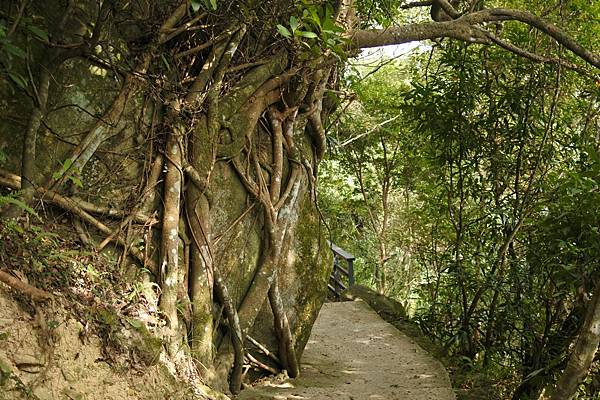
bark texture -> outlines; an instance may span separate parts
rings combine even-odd
[[[574,397],[580,384],[587,375],[591,366],[600,343],[600,290],[596,287],[594,294],[586,310],[585,320],[566,367],[557,383],[555,391],[550,400],[569,400]]]

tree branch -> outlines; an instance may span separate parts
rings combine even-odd
[[[399,7],[402,9],[408,9],[420,7],[430,7],[433,3],[433,1],[431,0],[427,1],[418,1],[405,4],[403,4]]]
[[[533,27],[551,37],[557,42],[591,65],[600,69],[600,57],[586,49],[564,31],[548,21],[529,12],[509,9],[486,9],[464,15],[451,21],[410,24],[384,29],[362,30],[351,33],[351,43],[354,48],[365,48],[400,44],[415,41],[448,37],[469,42],[492,43],[489,37],[481,32],[479,25],[490,22],[513,21],[518,21]]]
[[[431,5],[433,5],[437,4],[447,15],[453,19],[459,18],[460,14],[447,0],[433,0]]]
[[[559,58],[548,58],[535,53],[530,52],[524,49],[506,41],[498,37],[487,30],[481,29],[481,32],[487,36],[492,42],[504,49],[524,58],[526,58],[535,62],[546,64],[554,64],[559,65],[567,69],[575,71],[582,75],[589,75],[589,72],[580,66]]]

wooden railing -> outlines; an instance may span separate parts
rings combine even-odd
[[[353,264],[355,259],[354,255],[351,254],[332,243],[328,241],[328,243],[334,255],[333,265],[333,269],[329,280],[328,287],[335,300],[340,300],[341,294],[346,289],[354,285],[354,271]]]

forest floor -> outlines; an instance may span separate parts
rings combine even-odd
[[[324,304],[302,358],[302,370],[299,378],[281,382],[265,381],[260,385],[243,391],[238,400],[281,400],[312,399],[369,400],[373,399],[450,400],[455,399],[448,374],[442,365],[410,338],[385,321],[362,300]]]

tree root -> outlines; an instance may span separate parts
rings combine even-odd
[[[73,225],[78,235],[80,242],[85,246],[90,248],[94,246],[94,242],[93,241],[85,230],[82,223],[81,219],[79,217],[75,216],[74,218],[73,216]]]
[[[246,356],[250,364],[254,366],[264,370],[272,374],[272,375],[276,375],[280,372],[279,371],[272,367],[268,365],[263,363],[257,359],[248,352],[247,351]]]
[[[68,197],[65,197],[55,192],[39,186],[36,190],[36,197],[45,202],[52,204],[69,212],[80,218],[83,221],[93,226],[101,232],[107,235],[111,235],[113,230],[90,214],[90,213],[81,207],[78,201]],[[129,251],[139,262],[146,266],[156,275],[156,267],[152,261],[147,259],[141,251],[134,247],[130,247]],[[0,170],[0,185],[16,189],[20,188],[14,184],[17,182],[14,178],[17,176]],[[116,235],[111,240],[119,245],[129,247],[125,240],[120,235]]]
[[[126,211],[108,207],[100,206],[75,197],[62,197],[82,210],[89,213],[116,218],[129,217],[132,213]],[[21,177],[5,170],[0,170],[0,185],[15,190],[21,190]],[[154,224],[158,221],[155,218],[140,212],[133,213],[132,221],[145,224]],[[37,188],[36,193],[37,197],[45,201],[52,203],[52,198],[48,199],[43,196],[47,193],[51,193],[55,196],[60,196],[55,192],[46,190],[42,188]]]
[[[223,307],[228,320],[230,336],[234,351],[234,361],[229,383],[230,391],[234,394],[238,394],[241,388],[244,357],[243,332],[240,326],[240,321],[232,299],[222,278],[219,271],[215,268],[215,285],[216,293]]]
[[[22,281],[6,272],[0,270],[0,281],[6,284],[12,288],[17,290],[29,296],[36,301],[43,301],[52,299],[53,295],[46,291],[42,290]]]
[[[246,339],[252,343],[255,346],[264,354],[279,365],[282,365],[281,361],[277,356],[277,355],[272,352],[265,346],[253,338],[249,335],[246,335]]]
[[[287,370],[290,377],[295,378],[299,376],[300,370],[294,344],[294,340],[292,335],[279,290],[278,280],[276,275],[268,294],[269,301],[274,317],[274,325],[279,344],[279,354],[283,368]]]

